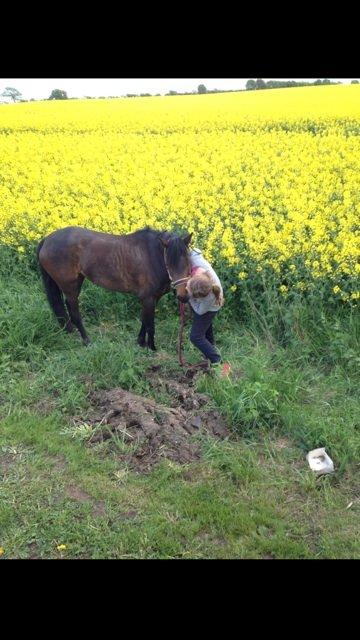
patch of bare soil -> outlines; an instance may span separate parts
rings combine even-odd
[[[67,468],[67,463],[66,458],[62,455],[58,454],[54,456],[49,456],[48,459],[49,462],[52,466],[53,470],[61,472]]]
[[[28,544],[28,558],[31,559],[36,559],[40,558],[40,554],[38,546],[36,542],[37,541],[33,541]]]
[[[7,471],[11,468],[15,461],[15,455],[8,453],[0,453],[0,476],[5,475]]]
[[[272,443],[275,449],[280,450],[284,449],[285,448],[290,448],[293,446],[291,442],[288,438],[282,437],[283,438],[279,438]]]
[[[106,515],[105,504],[103,501],[96,501],[87,493],[79,487],[75,485],[68,485],[65,489],[67,495],[72,498],[81,503],[91,503],[93,510],[93,517],[102,517]]]
[[[153,366],[146,374],[153,389],[161,393],[165,392],[171,396],[171,406],[166,406],[148,398],[134,394],[121,388],[92,393],[93,410],[86,422],[94,427],[94,432],[90,439],[90,444],[101,442],[114,436],[120,437],[125,446],[128,445],[128,450],[118,456],[137,472],[146,473],[164,457],[181,465],[200,459],[201,453],[200,443],[190,436],[203,432],[221,439],[229,437],[230,433],[223,418],[218,411],[211,407],[209,397],[194,390],[194,375],[181,372],[177,379],[171,378],[166,379],[159,376],[159,366]]]

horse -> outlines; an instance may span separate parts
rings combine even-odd
[[[39,242],[37,249],[37,257],[48,301],[61,327],[70,333],[77,328],[85,345],[90,343],[81,318],[78,299],[85,278],[106,289],[126,293],[132,293],[138,296],[142,306],[141,315],[141,326],[137,341],[141,347],[147,346],[152,350],[156,350],[154,341],[155,329],[155,307],[160,298],[170,291],[170,286],[174,287],[179,302],[187,302],[186,284],[190,274],[189,245],[192,233],[181,237],[169,231],[157,231],[149,227],[127,234],[115,235],[73,226],[54,231]]]

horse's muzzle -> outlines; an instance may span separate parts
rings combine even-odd
[[[179,302],[183,303],[187,303],[189,300],[189,296],[187,295],[183,296],[179,296],[178,294],[177,298]]]

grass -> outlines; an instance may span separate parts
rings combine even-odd
[[[88,448],[87,414],[91,391],[121,386],[164,403],[171,401],[164,391],[160,398],[142,375],[147,365],[160,363],[169,377],[178,367],[175,353],[177,326],[174,303],[162,299],[157,313],[156,340],[159,350],[154,354],[136,346],[138,304],[131,296],[113,295],[87,283],[81,298],[85,325],[93,341],[89,348],[83,347],[76,333],[69,336],[59,331],[47,305],[38,274],[13,263],[2,260],[0,284],[0,544],[4,558],[360,558],[360,544],[357,533],[360,508],[359,456],[360,450],[359,332],[356,317],[323,317],[323,321],[311,322],[311,312],[294,310],[285,343],[268,323],[263,330],[250,321],[241,324],[225,312],[217,318],[215,328],[221,353],[232,363],[233,373],[230,379],[203,377],[199,385],[227,417],[235,438],[231,442],[202,437],[203,460],[183,467],[165,460],[148,475],[137,475],[122,464],[105,442]],[[304,459],[308,450],[323,445],[335,463],[336,474],[316,479]],[[188,343],[186,356],[195,361],[199,356]],[[74,424],[74,416],[82,416],[82,422]],[[115,444],[120,450],[125,446],[120,440]]]

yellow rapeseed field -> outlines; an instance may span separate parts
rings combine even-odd
[[[339,85],[203,95],[122,99],[49,101],[0,106],[0,241],[17,246],[20,251],[26,251],[29,244],[55,229],[73,224],[114,233],[125,233],[147,225],[160,229],[169,229],[176,225],[194,232],[194,242],[203,248],[207,258],[223,265],[231,273],[232,291],[236,290],[240,283],[265,269],[273,269],[281,293],[287,295],[290,286],[305,291],[311,281],[328,280],[334,297],[354,301],[359,300],[360,256],[360,85]]]

